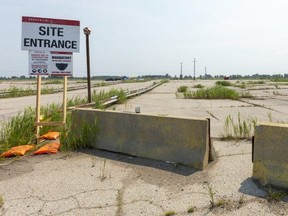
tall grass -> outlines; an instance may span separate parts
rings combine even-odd
[[[221,86],[232,86],[232,83],[228,81],[216,81],[216,83],[214,84]]]
[[[63,80],[61,79],[62,80],[58,79],[52,79],[50,80],[45,81],[41,84],[45,85],[58,84],[63,84]]]
[[[104,108],[103,106],[103,102],[108,99],[112,97],[116,97],[118,99],[118,103],[124,103],[127,99],[126,92],[122,89],[111,89],[111,90],[107,92],[108,91],[100,91],[98,94],[94,89],[92,96],[91,95],[92,101],[96,102],[95,103],[95,108]]]
[[[177,88],[177,92],[183,93],[187,92],[188,88],[188,86],[181,86]]]
[[[0,130],[1,130],[0,135],[0,151],[4,151],[14,146],[20,145],[22,144],[26,144],[32,141],[35,135],[35,129],[34,125],[35,121],[35,112],[36,111],[31,108],[26,108],[23,113],[19,113],[15,116],[11,118],[12,119],[8,122],[4,123]]]
[[[34,124],[36,120],[36,111],[30,107],[24,109],[24,111],[19,113],[11,118],[8,122],[3,123],[3,124],[0,128],[0,152],[8,149],[14,146],[36,142],[35,131],[36,133]],[[90,130],[95,131],[97,126],[96,122],[92,124],[87,124],[83,123],[84,127],[80,129],[81,136],[74,137],[70,132],[71,120],[71,114],[72,113],[68,112],[66,118],[66,127],[64,131],[62,126],[45,126],[40,129],[40,134],[43,134],[51,130],[63,131],[62,142],[64,143],[63,149],[68,149],[75,150],[80,146],[84,147],[87,142],[86,140],[87,134],[91,132]],[[62,105],[53,103],[46,106],[41,106],[41,113],[42,121],[48,122],[61,121],[63,120],[63,110]],[[121,90],[113,89],[108,92],[101,91],[100,93],[93,92],[92,99],[96,102],[96,106],[101,107],[103,101],[113,96],[117,96],[119,103],[123,103],[127,99],[125,91]],[[75,97],[67,101],[67,106],[74,106],[82,104],[87,102],[87,98]],[[67,139],[65,142],[64,138]]]
[[[90,142],[96,138],[98,129],[97,121],[96,119],[91,123],[84,121],[86,120],[80,119],[73,119],[73,121],[77,121],[77,124],[74,124],[74,129],[71,123],[71,117],[67,122],[66,126],[61,132],[60,140],[61,146],[61,150],[64,151],[73,151],[81,149],[89,146]],[[81,127],[79,128],[75,128],[75,125],[81,125]]]
[[[26,96],[35,95],[37,91],[35,89],[29,88],[21,88],[13,86],[7,89],[2,90],[1,92],[6,93],[1,95],[2,98],[21,97]],[[51,94],[56,92],[56,90],[57,89],[53,88],[46,87],[41,89],[41,94]]]
[[[223,128],[224,133],[223,133],[221,138],[224,139],[251,139],[252,136],[254,132],[254,128],[255,128],[257,122],[257,118],[252,118],[242,119],[241,116],[240,112],[238,112],[237,118],[235,121],[234,118],[230,115],[228,115],[225,119],[224,125]]]
[[[218,86],[220,85],[205,89],[198,89],[197,91],[193,92],[185,92],[184,94],[184,98],[189,99],[231,99],[236,100],[240,98],[240,96],[238,92],[232,89],[229,89],[225,87],[221,86]]]

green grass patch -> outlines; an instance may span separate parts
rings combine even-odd
[[[77,123],[77,125],[81,125],[81,128],[75,128],[71,125],[71,120],[70,118],[67,122],[66,126],[61,132],[60,138],[61,148],[62,151],[73,151],[78,150],[82,148],[88,147],[92,140],[96,140],[95,139],[97,135],[98,128],[97,124],[97,120],[93,121],[92,123],[90,122],[86,122],[85,120],[81,119],[75,119],[73,120],[78,122]],[[76,123],[74,126],[75,127]]]
[[[267,190],[266,191],[266,198],[268,201],[269,202],[278,202],[282,200],[283,200],[284,197],[287,196],[287,193],[283,191],[279,190],[273,189],[271,187]]]
[[[174,211],[169,211],[165,213],[165,216],[171,216],[176,215],[176,212]]]
[[[197,84],[192,87],[194,88],[200,88],[200,89],[204,88],[204,86],[200,84]]]
[[[184,93],[188,91],[188,86],[181,86],[177,88],[177,92],[182,93]]]
[[[218,81],[220,80],[216,81],[216,83],[214,84],[221,86],[232,86],[232,83],[228,81]]]
[[[50,79],[52,80],[47,80],[41,83],[44,85],[61,84],[63,84],[63,80],[61,79],[62,80],[58,79]]]
[[[240,112],[238,112],[237,118],[235,121],[234,118],[230,115],[228,115],[225,119],[223,130],[224,131],[221,138],[224,140],[243,139],[251,139],[252,136],[254,132],[254,128],[255,128],[257,122],[257,118],[252,118],[242,119]]]
[[[1,97],[4,98],[20,97],[27,96],[36,95],[37,91],[35,89],[29,88],[20,88],[13,86],[13,87],[0,91],[6,94],[2,94]],[[47,87],[43,88],[41,88],[41,94],[51,94],[56,92],[56,89]]]
[[[111,89],[111,90],[107,92],[108,91],[100,91],[98,94],[94,89],[92,96],[91,95],[92,101],[96,102],[95,103],[95,108],[101,109],[105,107],[103,107],[103,102],[108,99],[112,97],[116,97],[118,99],[117,103],[124,103],[127,99],[126,92],[122,89]]]
[[[195,207],[190,207],[187,211],[187,213],[194,213],[195,211]]]
[[[2,208],[4,204],[4,200],[1,194],[0,197],[0,208]]]
[[[189,99],[229,99],[236,100],[240,98],[240,96],[238,92],[232,89],[231,89],[221,86],[218,86],[220,85],[205,89],[198,89],[197,91],[193,92],[185,92],[184,94],[184,98]]]

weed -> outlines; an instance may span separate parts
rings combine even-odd
[[[63,84],[63,81],[59,79],[54,79],[56,78],[49,80],[48,80],[44,82],[43,81],[43,85],[59,84]]]
[[[224,199],[219,199],[216,204],[217,207],[219,207],[223,206],[226,202]]]
[[[190,207],[187,211],[187,213],[191,213],[195,212],[195,207]]]
[[[2,208],[4,204],[4,200],[1,194],[0,197],[0,208]]]
[[[251,98],[252,96],[250,92],[246,91],[242,91],[240,97],[243,98]]]
[[[1,126],[0,141],[1,145],[0,148],[1,151],[5,151],[14,146],[25,144],[29,143],[34,137],[35,139],[35,129],[34,125],[35,121],[35,111],[30,107],[31,108],[26,108],[23,113],[19,113],[15,116],[13,116],[9,122],[4,123],[2,127]]]
[[[165,213],[165,216],[171,216],[176,215],[176,212],[174,211],[169,211]]]
[[[71,120],[67,121],[66,126],[61,132],[60,139],[61,146],[61,150],[68,151],[72,151],[77,150],[81,148],[87,147],[90,145],[91,141],[96,139],[98,128],[97,124],[97,120],[95,120],[91,123],[92,122],[87,122],[82,119],[74,119],[74,121],[78,123],[77,124],[71,125]],[[81,125],[81,128],[75,128],[79,125]]]
[[[177,92],[183,93],[187,92],[188,88],[188,86],[180,86],[177,90]]]
[[[259,85],[264,84],[265,84],[265,81],[261,80],[257,80],[259,81],[248,81],[248,84],[261,84]]]
[[[217,86],[209,88],[205,89],[199,89],[195,92],[185,92],[184,94],[184,98],[189,99],[229,99],[236,100],[240,97],[238,92],[232,89],[227,88],[222,86]]]
[[[209,184],[208,183],[208,187],[210,199],[211,208],[214,208],[215,206],[215,202],[214,198],[215,194],[213,191],[212,186]]]
[[[267,112],[268,119],[269,117],[269,122],[272,122],[272,113],[270,112],[268,114]]]
[[[222,134],[222,139],[250,139],[252,136],[254,129],[255,126],[257,122],[257,119],[255,118],[243,119],[242,120],[240,112],[238,112],[237,120],[235,123],[233,118],[230,114],[225,118],[224,127],[224,134]]]
[[[267,193],[266,197],[269,203],[270,202],[277,202],[282,200],[287,194],[285,192],[278,190],[273,189],[270,187],[266,193]]]
[[[244,204],[244,196],[243,193],[240,197],[239,201],[237,202],[241,205]]]
[[[101,181],[104,181],[106,178],[105,168],[106,166],[106,160],[104,160],[102,166],[100,168],[100,173],[99,177]]]
[[[221,86],[232,86],[232,83],[227,81],[216,81],[216,83],[214,84]]]
[[[106,100],[112,97],[115,97],[119,100],[116,102],[120,103],[124,103],[127,99],[126,93],[123,89],[117,90],[119,89],[111,89],[111,90],[107,92],[103,91],[100,91],[98,94],[94,89],[92,96],[92,101],[96,102],[95,103],[95,108],[100,109],[104,108],[103,103]]]
[[[200,84],[197,84],[192,87],[194,88],[204,88],[204,86]]]

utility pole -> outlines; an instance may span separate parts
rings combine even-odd
[[[182,61],[181,64],[180,75],[180,79],[184,78],[183,77],[182,72]]]
[[[195,66],[196,62],[195,57],[193,63],[194,61],[194,75],[193,79],[195,80]]]
[[[207,77],[207,73],[206,66],[205,67],[205,79]]]

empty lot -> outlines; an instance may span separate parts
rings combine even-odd
[[[175,94],[179,86],[185,85],[192,89],[195,84],[201,84],[205,86],[213,86],[215,81],[178,81],[166,83],[148,93],[135,98],[111,108],[119,111],[134,112],[136,107],[140,107],[142,113],[150,113],[167,116],[188,116],[211,118],[211,131],[214,147],[218,155],[218,159],[209,165],[207,169],[200,171],[176,164],[138,158],[98,150],[86,149],[80,152],[62,153],[55,155],[29,156],[1,161],[0,166],[0,194],[4,204],[0,211],[4,215],[126,215],[166,215],[173,212],[177,215],[286,215],[288,211],[288,197],[279,202],[267,202],[267,196],[271,195],[252,181],[251,141],[247,140],[235,141],[223,141],[219,139],[223,131],[223,126],[226,116],[230,114],[236,118],[239,112],[245,118],[255,118],[260,121],[288,122],[287,99],[288,91],[285,84],[276,86],[272,83],[252,84],[243,90],[251,92],[253,98],[237,100],[201,100],[177,98]],[[194,213],[187,213],[188,209],[194,209]],[[211,208],[211,203],[215,203],[215,207]]]

